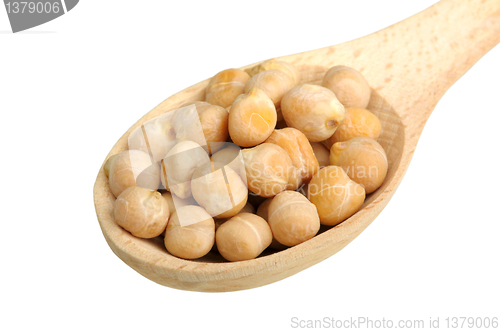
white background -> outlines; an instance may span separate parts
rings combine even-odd
[[[0,95],[2,158],[1,217],[0,331],[197,331],[285,331],[291,329],[291,318],[308,319],[367,317],[374,319],[423,319],[428,327],[429,317],[441,317],[441,328],[447,316],[500,316],[499,253],[500,218],[498,214],[500,178],[498,153],[500,46],[488,53],[446,93],[436,108],[424,130],[412,162],[396,195],[374,223],[349,246],[329,259],[283,281],[253,290],[216,294],[181,291],[159,286],[136,273],[113,254],[102,237],[93,206],[92,188],[100,165],[115,142],[135,121],[167,97],[226,68],[237,67],[276,56],[291,54],[344,42],[384,28],[432,5],[435,0],[322,1],[298,2],[280,1],[225,2],[203,1],[196,3],[176,1],[82,1],[67,15],[26,32],[12,35],[4,8],[0,7]]]

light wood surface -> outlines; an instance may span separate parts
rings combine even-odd
[[[176,258],[167,252],[160,238],[149,240],[135,238],[116,224],[113,217],[114,196],[110,192],[107,179],[101,166],[94,188],[94,198],[97,215],[104,237],[115,254],[140,274],[162,285],[185,290],[215,292],[241,290],[265,285],[290,276],[319,262],[341,250],[365,229],[377,216],[387,204],[395,192],[407,169],[425,123],[437,103],[446,90],[476,62],[500,41],[500,0],[444,0],[422,12],[390,27],[365,37],[335,46],[278,58],[294,64],[300,69],[303,82],[320,84],[326,70],[335,65],[346,65],[359,70],[366,78],[373,90],[369,108],[380,118],[383,129],[379,141],[386,150],[389,161],[389,171],[383,186],[368,197],[362,209],[343,223],[331,229],[322,228],[323,232],[312,239],[294,247],[278,252],[267,250],[263,256],[253,260],[238,262],[225,262],[216,254],[211,253],[203,258],[193,261]],[[191,102],[204,99],[204,90],[209,80],[205,80],[170,97],[144,116],[123,135],[112,149],[107,157],[127,149],[127,139],[130,132],[148,120]]]

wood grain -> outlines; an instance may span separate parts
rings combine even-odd
[[[108,181],[101,166],[94,188],[94,198],[97,215],[104,237],[115,254],[140,274],[162,285],[185,290],[213,292],[241,290],[265,285],[290,276],[321,261],[342,249],[362,232],[377,216],[388,203],[406,172],[424,125],[435,106],[446,90],[486,53],[500,42],[500,0],[444,0],[422,12],[392,26],[362,38],[338,45],[298,54],[277,58],[295,64],[301,71],[303,83],[320,83],[327,69],[335,65],[346,65],[357,69],[365,76],[373,90],[369,108],[380,118],[383,129],[379,141],[387,152],[389,163],[389,171],[385,182],[376,192],[368,196],[362,209],[340,225],[326,230],[312,239],[294,247],[278,252],[267,250],[263,256],[253,260],[238,262],[224,262],[217,254],[210,254],[200,260],[190,261],[177,258],[168,253],[160,239],[145,240],[134,237],[117,225],[113,218],[113,206],[115,199],[109,190]],[[208,79],[170,97],[144,116],[121,137],[106,158],[127,149],[127,140],[130,132],[152,118],[192,102],[204,99],[204,92]]]

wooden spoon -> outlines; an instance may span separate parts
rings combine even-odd
[[[303,83],[320,84],[325,73],[330,67],[341,64],[355,68],[363,74],[373,89],[369,109],[374,111],[381,121],[383,129],[379,141],[386,150],[389,162],[389,171],[383,186],[368,197],[362,209],[342,223],[297,246],[278,252],[267,251],[264,256],[251,260],[239,262],[224,262],[220,256],[212,253],[195,261],[184,260],[170,255],[166,250],[161,238],[147,240],[136,238],[118,226],[113,219],[114,196],[110,192],[107,179],[101,166],[94,188],[94,201],[100,225],[107,242],[116,255],[142,275],[160,284],[179,289],[211,292],[240,290],[261,286],[286,278],[323,260],[339,251],[363,231],[377,216],[387,204],[395,192],[407,169],[426,121],[437,103],[446,90],[478,60],[500,41],[500,0],[444,0],[422,12],[388,28],[362,38],[338,45],[298,54],[277,58],[292,63],[300,69]],[[152,118],[203,98],[208,79],[170,97],[143,117],[123,135],[110,152],[108,157],[127,149],[128,135],[136,128]]]

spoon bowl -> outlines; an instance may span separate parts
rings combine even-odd
[[[226,262],[219,254],[211,253],[197,260],[186,260],[175,257],[168,253],[160,237],[148,240],[135,237],[117,225],[113,216],[114,197],[110,190],[107,178],[101,166],[94,188],[94,201],[98,219],[106,241],[117,256],[140,274],[162,285],[179,289],[211,292],[232,291],[252,288],[278,281],[303,270],[329,257],[342,249],[362,232],[377,216],[388,203],[395,192],[407,169],[426,121],[437,103],[446,90],[476,62],[500,41],[500,0],[444,0],[422,12],[390,27],[359,39],[338,45],[298,54],[277,58],[295,65],[301,71],[302,83],[321,84],[324,75],[329,68],[336,65],[344,65],[355,68],[363,74],[372,88],[372,96],[368,107],[379,119],[382,125],[382,132],[378,140],[387,153],[389,167],[387,176],[382,186],[367,197],[362,208],[354,215],[335,227],[322,227],[320,234],[303,243],[279,252],[269,249],[256,259],[238,262]],[[204,98],[207,79],[168,98],[143,117],[120,138],[107,157],[128,149],[128,136],[133,130],[152,118]]]

